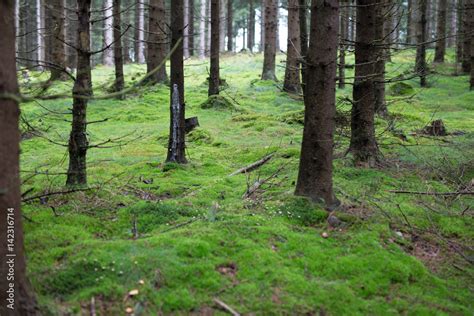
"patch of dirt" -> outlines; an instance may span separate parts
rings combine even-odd
[[[220,264],[222,265],[217,266],[216,270],[222,275],[226,276],[234,280],[237,273],[237,265],[233,262],[229,262],[231,263]]]

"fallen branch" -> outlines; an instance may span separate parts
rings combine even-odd
[[[229,306],[225,303],[217,298],[213,298],[215,299],[213,301],[221,308],[229,313],[234,316],[240,316],[240,314],[231,307]]]
[[[474,191],[467,191],[447,192],[424,192],[414,191],[396,190],[390,190],[387,192],[398,194],[406,194],[423,195],[442,196],[449,196],[468,195],[474,195]]]
[[[258,180],[251,186],[253,187],[249,187],[242,197],[243,199],[248,198],[254,194],[260,187],[269,181],[277,176],[287,165],[286,163],[279,168],[272,174],[268,177],[264,179],[260,180]]]
[[[22,199],[22,201],[23,203],[31,201],[36,199],[40,199],[46,197],[56,195],[71,194],[69,193],[80,192],[89,191],[95,188],[82,188],[80,189],[73,189],[65,191],[50,192],[48,193],[37,195],[30,197]]]
[[[252,171],[258,168],[266,163],[273,157],[274,153],[272,153],[255,162],[232,173],[228,176],[233,176],[242,173],[247,173]]]

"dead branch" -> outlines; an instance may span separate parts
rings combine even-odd
[[[235,316],[240,316],[240,314],[231,307],[222,301],[217,298],[214,298],[213,301],[222,309],[226,311],[232,315]]]
[[[41,194],[22,199],[22,202],[25,203],[36,199],[40,199],[45,197],[57,195],[61,195],[73,193],[78,192],[83,192],[92,190],[95,187],[92,187],[88,188],[83,188],[73,189],[64,191],[48,192],[50,193]]]
[[[252,171],[258,168],[266,163],[273,157],[274,153],[271,153],[263,158],[247,166],[237,170],[229,175],[229,176],[233,176],[242,173],[247,173]]]

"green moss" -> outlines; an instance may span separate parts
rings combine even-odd
[[[415,92],[414,88],[408,83],[404,82],[397,82],[391,85],[390,84],[389,91],[390,95],[395,96],[404,96],[413,95]]]
[[[225,97],[224,97],[220,95],[214,95],[209,97],[206,101],[202,103],[200,107],[203,109],[228,110],[232,111],[236,109],[233,103]]]
[[[188,134],[186,138],[188,142],[192,142],[198,144],[210,144],[213,142],[213,138],[210,132],[205,130],[201,128],[197,128],[192,131]]]

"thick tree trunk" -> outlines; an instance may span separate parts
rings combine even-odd
[[[105,0],[103,6],[104,4],[104,33],[103,31],[104,47],[110,46],[113,41],[113,18],[112,14],[113,10],[113,0]],[[107,66],[112,66],[114,62],[113,49],[111,47],[103,52],[103,64]]]
[[[473,4],[473,0],[464,0],[463,3],[463,47],[462,70],[464,74],[469,74],[471,70],[471,55],[473,52],[471,52],[471,35],[474,31],[474,25],[473,21],[474,17],[474,11],[472,8]]]
[[[249,0],[249,10],[248,31],[248,39],[247,43],[248,49],[252,52],[254,51],[255,43],[255,13],[254,0]]]
[[[346,47],[345,43],[347,39],[348,29],[348,12],[347,8],[342,7],[340,10],[340,17],[339,40],[339,52],[338,75],[338,88],[343,89],[345,88],[345,63]]]
[[[64,33],[64,21],[65,21],[63,0],[51,0],[48,5],[51,13],[51,22],[52,28],[50,32],[52,32],[52,36],[50,41],[52,48],[51,60],[50,61],[55,65],[51,67],[51,73],[50,80],[60,80],[68,78],[65,72],[64,72],[66,64],[65,56]]]
[[[211,40],[210,65],[210,74],[208,94],[210,96],[219,94],[219,59],[220,43],[219,39],[220,27],[220,0],[211,0],[211,31],[212,35]]]
[[[184,88],[183,47],[182,41],[184,25],[184,7],[183,0],[173,0],[171,3],[171,47],[178,45],[177,48],[171,56],[171,74],[170,79],[171,83],[170,96],[170,131],[167,157],[166,162],[187,163],[185,152],[185,111]]]
[[[333,168],[333,139],[335,124],[335,81],[338,40],[338,0],[330,0],[324,1],[312,0],[311,31],[309,49],[307,58],[308,64],[307,84],[305,102],[305,121],[301,154],[298,177],[295,194],[307,197],[316,202],[324,202],[329,209],[333,209],[337,203],[333,190],[332,174]]]
[[[387,106],[385,100],[385,65],[386,57],[390,52],[384,47],[385,41],[384,26],[384,22],[386,18],[386,14],[390,7],[390,5],[377,4],[376,9],[376,21],[375,25],[376,47],[375,75],[375,81],[374,85],[375,93],[375,112],[383,116],[388,113]]]
[[[114,42],[113,46],[114,52],[115,78],[114,89],[116,92],[120,91],[124,89],[123,58],[121,32],[121,0],[113,0],[113,36]],[[121,95],[117,98],[123,99],[125,95]]]
[[[227,4],[227,51],[229,52],[233,52],[233,9],[232,2],[233,1],[229,0]]]
[[[426,15],[427,11],[427,4],[428,0],[419,0],[418,6],[417,23],[417,46],[415,66],[415,71],[420,78],[420,87],[427,87],[427,76],[428,66],[426,60],[427,25]]]
[[[363,165],[374,166],[378,157],[378,148],[375,137],[375,127],[374,123],[375,105],[375,93],[374,85],[375,63],[377,52],[375,47],[376,39],[375,25],[376,21],[376,4],[378,0],[357,0],[357,27],[355,49],[355,77],[353,91],[353,105],[351,115],[351,133],[350,150],[354,155],[356,165],[362,164]]]
[[[167,52],[167,35],[164,33],[167,27],[166,24],[166,19],[165,0],[150,0],[149,9],[149,21],[148,25],[149,29],[147,60],[147,72],[151,72],[153,70],[166,58]],[[168,81],[168,75],[167,77],[166,67],[162,67],[159,71],[149,78],[149,82],[156,83],[164,83]]]
[[[207,1],[205,0],[201,0],[200,15],[200,30],[199,28],[200,36],[200,48],[199,55],[201,59],[205,59],[206,53],[206,29],[207,9]]]
[[[78,10],[77,12],[78,26],[77,40],[78,44],[77,56],[78,54],[76,79],[73,88],[72,130],[71,130],[68,148],[69,154],[69,164],[66,184],[70,186],[77,185],[87,185],[86,157],[89,144],[87,137],[87,119],[86,114],[88,101],[87,97],[92,96],[91,77],[90,50],[90,14],[91,0],[77,0]]]
[[[305,75],[306,71],[306,64],[305,64],[308,48],[308,38],[307,15],[307,0],[299,0],[299,12],[300,34],[300,47],[301,45],[300,52],[301,58],[300,65],[301,71],[302,89],[304,94],[306,83]]]
[[[447,6],[447,0],[439,0],[438,5],[438,13],[437,20],[438,18],[437,27],[437,38],[434,62],[440,63],[444,62],[446,47],[446,28]]]
[[[264,80],[277,80],[275,72],[276,49],[277,21],[278,9],[277,4],[277,0],[265,0],[265,43],[264,56],[263,69],[261,79]]]
[[[301,91],[300,72],[298,59],[300,54],[299,50],[301,46],[300,41],[299,5],[298,0],[288,0],[288,32],[287,55],[284,84],[283,89],[288,92],[293,93],[300,93]]]
[[[13,315],[24,316],[39,315],[36,301],[31,290],[31,286],[26,275],[26,263],[25,259],[21,209],[20,176],[19,171],[20,139],[19,120],[20,110],[17,102],[7,99],[0,99],[0,122],[2,137],[0,144],[0,213],[2,217],[0,230],[2,241],[0,252],[1,261],[0,266],[0,274],[2,278],[0,285],[0,315]],[[0,4],[0,29],[2,33],[2,40],[0,40],[0,94],[7,93],[18,94],[19,90],[16,75],[15,50],[15,31],[14,0],[2,0]],[[13,290],[14,302],[9,301],[11,292]],[[9,276],[14,276],[14,280],[10,279]]]

